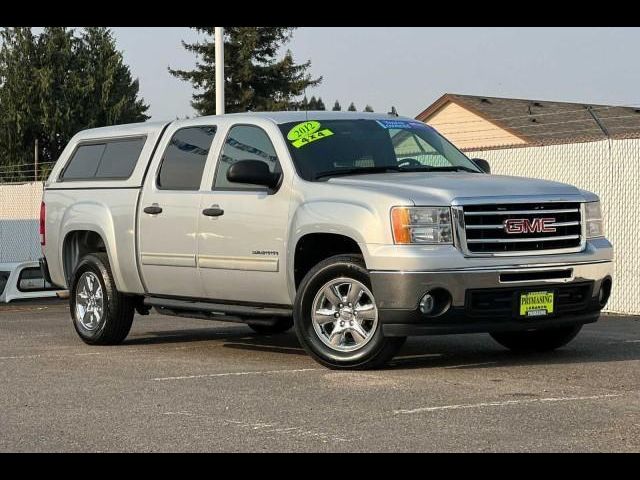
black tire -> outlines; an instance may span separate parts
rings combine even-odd
[[[278,318],[273,325],[269,325],[254,323],[248,323],[249,327],[259,334],[264,335],[271,335],[283,333],[289,330],[293,325],[293,318],[285,318]]]
[[[345,277],[355,279],[371,290],[370,278],[361,255],[337,255],[320,262],[307,273],[298,288],[294,308],[294,326],[299,341],[308,354],[321,364],[332,369],[371,369],[381,367],[393,357],[405,342],[405,337],[383,337],[382,328],[379,321],[373,335],[364,346],[357,350],[350,352],[343,352],[330,348],[320,339],[313,326],[311,311],[314,299],[319,290],[328,282],[336,278]]]
[[[573,326],[544,329],[534,331],[514,332],[494,332],[490,334],[493,339],[505,347],[517,353],[544,352],[554,350],[567,344],[580,332],[582,325]]]
[[[120,344],[126,337],[130,330],[135,312],[135,306],[134,297],[122,294],[116,289],[107,254],[103,253],[93,253],[85,256],[79,263],[72,277],[70,296],[70,307],[73,324],[77,333],[84,342],[91,345],[111,345]],[[76,312],[76,295],[80,278],[87,272],[93,272],[98,278],[103,294],[103,313],[102,318],[95,330],[87,330],[78,319]]]

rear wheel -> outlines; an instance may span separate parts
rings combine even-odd
[[[533,331],[515,332],[495,332],[491,333],[492,338],[499,343],[509,349],[515,352],[541,352],[554,350],[567,344],[578,334],[582,327],[582,325],[575,326],[552,328]]]
[[[402,345],[405,339],[384,337],[374,296],[372,292],[369,276],[361,256],[357,255],[339,255],[324,260],[311,269],[304,278],[299,287],[294,308],[294,324],[299,341],[308,353],[320,363],[331,368],[363,369],[380,367],[390,360]]]
[[[135,311],[134,298],[123,294],[117,291],[106,253],[95,253],[84,256],[78,265],[74,273],[71,285],[70,298],[70,304],[71,314],[75,330],[83,341],[88,344],[101,345],[111,345],[121,343],[127,336],[131,327]]]

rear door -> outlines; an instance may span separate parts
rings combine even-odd
[[[205,297],[197,270],[197,225],[200,214],[200,189],[206,164],[216,132],[216,125],[211,124],[170,127],[158,150],[161,154],[154,158],[145,182],[138,214],[138,222],[140,262],[143,280],[147,293],[158,295],[200,298]]]

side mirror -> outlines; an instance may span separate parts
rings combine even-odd
[[[483,172],[488,174],[491,173],[490,163],[486,160],[478,158],[471,159]]]
[[[259,160],[239,160],[232,165],[227,171],[227,180],[231,182],[260,185],[273,189],[277,187],[280,181],[281,174],[270,172],[268,165],[264,162]]]

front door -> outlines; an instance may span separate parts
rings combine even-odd
[[[197,269],[197,228],[200,212],[200,188],[207,159],[216,130],[213,125],[184,127],[167,133],[167,138],[161,158],[153,161],[141,199],[139,217],[139,246],[142,274],[147,292],[156,295],[192,297],[204,297]]]
[[[207,298],[226,301],[277,304],[290,304],[286,283],[286,274],[284,262],[286,255],[286,233],[288,221],[288,194],[283,186],[274,193],[261,186],[233,183],[226,180],[227,169],[238,160],[258,160],[266,162],[272,172],[281,172],[281,167],[274,147],[267,133],[260,127],[253,125],[235,125],[229,130],[217,162],[213,185],[201,194],[198,243],[198,263],[203,286]]]

